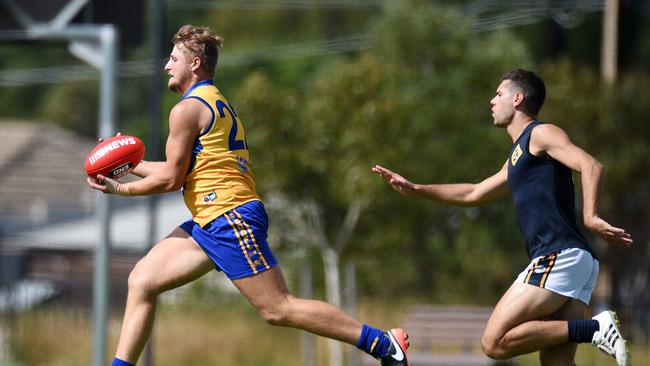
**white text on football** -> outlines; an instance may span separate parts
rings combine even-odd
[[[98,150],[89,157],[89,161],[91,165],[93,165],[104,156],[111,151],[116,150],[124,146],[130,145],[134,145],[137,143],[133,137],[127,137],[129,138],[124,138],[116,140]]]

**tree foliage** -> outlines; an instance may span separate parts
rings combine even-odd
[[[639,206],[647,193],[647,135],[642,116],[648,107],[629,97],[647,76],[644,71],[622,80],[620,88],[608,90],[600,84],[596,70],[563,61],[535,63],[528,45],[511,30],[477,35],[468,31],[459,12],[450,8],[433,8],[415,1],[392,3],[369,29],[370,50],[328,61],[293,87],[274,88],[274,74],[263,70],[250,75],[237,95],[240,114],[247,117],[261,192],[281,191],[296,199],[313,198],[324,210],[329,232],[334,235],[348,203],[361,196],[371,204],[361,219],[352,244],[343,253],[358,265],[364,294],[383,297],[402,290],[430,301],[450,302],[465,301],[492,303],[527,261],[510,202],[506,200],[478,208],[457,208],[400,197],[369,171],[378,162],[418,182],[478,181],[498,170],[505,160],[511,143],[504,131],[492,128],[488,105],[502,72],[517,67],[535,69],[547,80],[549,96],[541,118],[564,127],[575,140],[607,165],[607,188],[603,195],[603,211],[614,215],[648,210]],[[624,116],[629,129],[621,130],[621,120],[610,116]],[[648,100],[646,87],[637,99]],[[626,143],[612,143],[612,136]]]
[[[425,297],[435,301],[458,301],[462,300],[491,301],[513,263],[503,250],[520,246],[511,212],[504,216],[502,211],[491,208],[459,209],[398,197],[369,170],[376,163],[397,169],[419,181],[477,180],[500,169],[509,147],[502,131],[493,131],[488,118],[489,100],[499,76],[508,65],[525,65],[530,63],[523,43],[507,32],[477,38],[464,29],[458,13],[405,2],[402,8],[389,10],[371,29],[371,49],[356,56],[342,57],[326,63],[299,89],[278,91],[272,88],[272,75],[254,73],[249,76],[237,96],[239,114],[246,117],[251,127],[249,134],[262,191],[280,191],[296,200],[311,198],[324,210],[328,235],[334,236],[350,203],[359,199],[371,202],[346,253],[362,268],[363,287],[368,294],[389,295],[397,289],[425,290]],[[479,286],[486,291],[458,291],[455,286],[473,276],[476,282],[499,284],[495,286]],[[493,222],[505,222],[504,240],[491,229]],[[255,145],[264,146],[265,152],[255,151]],[[400,273],[389,279],[385,278],[386,273]],[[487,263],[494,271],[483,271]]]
[[[258,188],[265,197],[280,192],[293,202],[315,202],[323,215],[324,234],[335,239],[351,204],[361,199],[365,205],[349,245],[343,249],[343,259],[354,261],[358,268],[360,291],[366,296],[390,297],[397,292],[429,301],[493,303],[527,261],[510,201],[506,200],[477,208],[457,208],[399,196],[369,170],[376,163],[395,170],[416,182],[476,182],[497,171],[505,161],[511,143],[505,132],[492,126],[489,102],[504,70],[520,67],[538,71],[547,82],[548,96],[540,118],[563,127],[576,142],[603,162],[607,170],[601,202],[602,216],[630,230],[637,243],[630,252],[597,244],[603,260],[614,269],[617,284],[628,284],[640,278],[650,255],[648,248],[648,139],[647,117],[650,111],[650,75],[646,68],[633,69],[632,55],[642,66],[650,53],[647,22],[638,22],[635,34],[630,23],[622,26],[638,43],[620,47],[630,66],[613,87],[603,85],[593,64],[594,40],[583,41],[585,35],[600,31],[597,15],[590,16],[584,28],[568,31],[564,43],[577,46],[560,59],[555,39],[560,31],[550,23],[474,34],[460,8],[414,0],[386,1],[383,8],[339,10],[238,10],[170,11],[167,31],[170,35],[185,23],[209,25],[226,38],[222,61],[244,49],[250,55],[245,63],[217,69],[216,82],[232,102],[246,126]],[[54,86],[2,88],[0,102],[5,116],[54,120],[78,131],[93,135],[97,116],[97,83],[68,83]],[[147,78],[121,79],[119,113],[120,129],[146,137]],[[291,45],[352,36],[366,40],[362,51],[297,57],[289,47],[275,57],[261,57],[277,44]],[[2,68],[49,66],[57,61],[69,63],[73,60],[59,44],[44,57],[20,58],[22,47],[6,43],[0,51]],[[636,291],[617,294],[620,302],[650,304],[650,279]],[[169,110],[179,96],[164,92],[164,125]],[[301,250],[295,244],[278,243],[279,253]],[[638,288],[628,285],[616,288]]]

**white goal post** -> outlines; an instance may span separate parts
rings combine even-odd
[[[119,33],[113,25],[76,24],[70,25],[71,21],[86,4],[89,0],[51,0],[46,2],[35,0],[1,0],[1,3],[18,25],[18,29],[0,30],[0,42],[5,41],[37,40],[44,41],[67,41],[69,51],[75,56],[99,70],[101,74],[100,83],[100,105],[98,123],[99,136],[105,138],[115,134],[115,115],[116,105],[118,45]],[[93,314],[94,333],[93,342],[93,366],[103,366],[106,358],[106,349],[108,314],[108,291],[110,284],[110,248],[111,244],[110,231],[112,209],[110,195],[98,195],[98,216],[100,231],[94,257]]]

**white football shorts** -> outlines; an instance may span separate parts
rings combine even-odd
[[[579,300],[588,305],[594,288],[595,288],[599,271],[599,262],[586,250],[575,248],[571,248],[548,254],[540,257],[534,258],[524,271],[520,273],[515,282],[522,283],[544,288],[558,294]]]

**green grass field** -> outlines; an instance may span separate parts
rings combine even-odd
[[[261,320],[248,304],[236,302],[188,308],[166,305],[159,308],[153,339],[154,361],[155,366],[176,366],[180,365],[197,366],[299,366],[303,364],[301,332],[292,329],[272,327]],[[14,362],[4,362],[2,366],[87,366],[92,358],[92,321],[90,312],[68,309],[57,305],[16,315],[14,321],[14,332],[9,336]],[[395,312],[383,307],[364,303],[361,307],[361,318],[378,326],[387,327],[400,321]],[[588,345],[582,345],[578,350],[576,365],[597,366],[615,365],[614,359],[610,359]],[[633,366],[650,366],[650,346],[634,345],[632,349]],[[112,356],[119,330],[122,313],[111,316],[108,354]],[[327,343],[319,337],[316,346],[316,358],[319,366],[326,366]],[[524,366],[538,365],[537,354],[532,354],[516,358],[517,365]],[[346,350],[353,347],[344,346]]]

